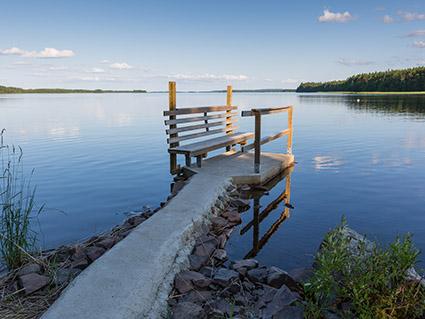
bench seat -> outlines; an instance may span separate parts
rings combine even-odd
[[[182,146],[175,147],[169,149],[169,153],[184,154],[193,157],[202,155],[214,150],[231,145],[238,144],[244,144],[248,140],[254,138],[254,133],[239,132],[235,134],[231,134],[194,143]]]

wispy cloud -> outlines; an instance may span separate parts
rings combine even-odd
[[[66,58],[74,56],[76,54],[71,50],[60,50],[53,48],[46,48],[40,51],[31,51],[23,50],[19,48],[15,47],[11,47],[13,48],[9,48],[1,50],[0,51],[0,55],[12,55],[31,58]]]
[[[66,66],[50,66],[48,69],[51,71],[61,71],[66,70],[69,68]]]
[[[323,23],[330,22],[344,23],[353,20],[353,16],[348,11],[342,12],[333,12],[329,10],[323,10],[323,15],[319,16],[318,21]]]
[[[419,48],[425,48],[425,41],[415,41],[413,44],[414,47]]]
[[[350,59],[340,58],[342,59],[337,60],[337,63],[347,66],[358,66],[371,65],[376,63],[373,61],[364,60]]]
[[[410,21],[425,20],[425,14],[423,13],[411,12],[403,11],[399,11],[398,14],[403,20],[410,22]]]
[[[414,37],[425,36],[425,30],[417,30],[412,32],[411,32],[406,35],[406,37]]]
[[[386,24],[390,24],[394,23],[395,19],[394,21],[394,18],[389,15],[384,15],[383,20],[384,23]]]
[[[134,68],[130,65],[124,62],[119,63],[117,62],[118,63],[113,63],[108,66],[112,69],[125,70],[131,69]]]
[[[102,68],[98,68],[94,67],[88,70],[85,71],[88,73],[105,73],[105,70]]]

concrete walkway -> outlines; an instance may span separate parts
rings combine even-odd
[[[232,181],[238,183],[257,183],[269,179],[294,162],[293,155],[272,154],[266,153],[262,154],[262,166],[260,174],[253,174],[253,153],[234,153],[230,152],[204,161],[203,167],[194,169],[197,173],[183,189],[167,205],[138,227],[128,236],[117,244],[80,274],[65,290],[59,298],[41,318],[46,319],[86,319],[116,319],[157,318],[166,317],[166,300],[170,291],[175,274],[187,263],[187,258],[193,246],[195,237],[202,232],[202,226],[208,223],[211,209],[216,203],[220,195],[224,194]]]

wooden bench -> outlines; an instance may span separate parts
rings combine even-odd
[[[220,148],[225,148],[228,152],[235,144],[245,145],[248,140],[254,137],[253,133],[236,132],[235,120],[237,106],[231,106],[232,94],[232,90],[231,85],[227,87],[227,104],[223,106],[191,107],[187,108],[176,108],[176,89],[175,82],[169,82],[169,111],[164,111],[164,115],[170,118],[164,121],[167,126],[166,132],[168,136],[167,141],[169,145],[170,161],[170,170],[173,175],[179,172],[179,168],[177,164],[177,154],[181,154],[185,155],[185,165],[191,167],[191,158],[196,157],[197,166],[201,168],[202,158],[207,157],[207,153]],[[181,142],[217,134],[221,134],[221,136],[209,139],[191,143],[184,145],[180,145]]]

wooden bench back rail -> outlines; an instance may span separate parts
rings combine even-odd
[[[283,106],[285,107],[266,108],[252,109],[249,111],[242,111],[242,117],[253,116],[255,117],[255,132],[254,143],[242,147],[242,151],[244,152],[254,148],[255,149],[254,162],[254,167],[255,173],[259,173],[260,169],[261,145],[265,144],[272,141],[287,135],[288,136],[287,145],[287,153],[292,155],[292,145],[293,127],[292,120],[293,106]],[[273,135],[262,138],[261,135],[261,116],[271,114],[281,113],[283,112],[288,112],[288,128],[277,133]]]
[[[175,82],[169,82],[169,110],[163,112],[164,116],[169,117],[164,121],[167,127],[166,132],[168,136],[167,141],[169,145],[170,161],[170,170],[172,174],[178,173],[180,169],[177,163],[176,154],[184,154],[186,157],[186,165],[190,167],[191,161],[191,157],[196,157],[198,166],[201,166],[202,157],[206,156],[207,152],[223,147],[229,150],[235,144],[244,144],[249,137],[248,135],[240,134],[235,134],[238,127],[235,127],[237,111],[237,106],[232,105],[232,88],[228,85],[227,94],[226,105],[176,108],[176,89]],[[183,142],[217,134],[225,135],[221,138],[215,138],[185,145],[179,145]],[[251,139],[254,134],[251,133]]]

